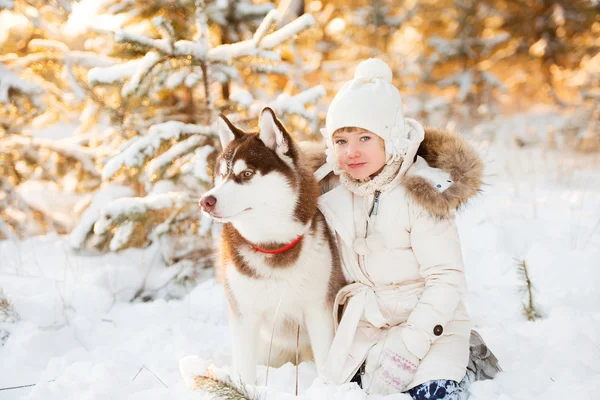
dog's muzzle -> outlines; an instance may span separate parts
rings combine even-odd
[[[210,195],[206,196],[202,196],[199,202],[201,209],[207,213],[212,214],[216,205],[217,201],[217,200],[214,196]]]

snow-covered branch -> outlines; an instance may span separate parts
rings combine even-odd
[[[190,152],[206,142],[206,137],[198,135],[194,135],[172,146],[171,148],[149,162],[145,168],[145,179],[148,181],[155,181],[159,179],[161,170],[165,169],[168,165],[172,164],[174,160]]]
[[[102,208],[106,205],[117,199],[125,197],[133,197],[134,193],[132,189],[128,187],[111,183],[98,190],[94,195],[90,204],[83,213],[79,219],[78,223],[73,229],[69,235],[69,243],[72,248],[77,249],[82,248],[85,243],[86,239],[91,232],[95,223],[102,216]]]
[[[0,10],[5,9],[13,9],[14,7],[14,1],[12,0],[0,0]]]
[[[134,75],[139,68],[139,66],[142,62],[142,59],[135,59],[122,64],[118,64],[108,67],[102,67],[92,68],[88,73],[88,81],[91,87],[101,84],[110,84],[122,82]]]
[[[149,195],[145,197],[125,197],[117,199],[111,202],[104,207],[102,213],[102,218],[114,221],[136,215],[142,215],[151,210],[181,208],[196,201],[190,197],[188,193],[182,192],[169,192],[155,195]],[[101,223],[94,226],[94,232],[98,234],[106,232],[106,224]]]
[[[19,92],[28,97],[35,103],[38,101],[36,96],[41,94],[43,91],[39,86],[20,78],[16,75],[0,64],[0,103],[4,104],[8,104],[10,100],[9,97],[12,91]]]
[[[122,87],[121,94],[123,97],[127,97],[131,95],[138,90],[139,86],[146,75],[147,76],[150,72],[150,70],[160,62],[161,58],[159,54],[155,52],[150,51],[143,57],[137,65],[136,72],[132,76],[130,80]]]
[[[265,49],[271,49],[294,37],[298,34],[314,25],[315,21],[311,14],[304,14],[278,30],[264,37],[259,43],[260,48]]]
[[[93,176],[99,176],[98,170],[96,169],[94,161],[95,157],[95,153],[91,150],[89,150],[76,144],[63,141],[40,138],[19,136],[14,135],[3,141],[3,146],[26,149],[34,149],[32,150],[45,149],[57,153],[65,157],[73,159],[81,163],[84,170]]]
[[[115,40],[118,42],[122,42],[133,43],[145,47],[156,50],[164,54],[169,55],[173,55],[173,48],[170,40],[166,39],[154,39],[146,37],[141,35],[128,32],[122,30],[118,30],[115,35]]]
[[[129,168],[142,167],[148,158],[154,156],[163,142],[170,140],[178,140],[191,135],[217,136],[216,126],[204,126],[191,124],[187,124],[177,121],[170,121],[151,126],[148,135],[144,137],[137,137],[131,140],[132,143],[128,144],[125,149],[109,160],[102,171],[102,179],[105,180],[111,178],[124,166]]]
[[[286,94],[282,94],[274,101],[268,104],[268,106],[274,109],[279,114],[295,114],[310,120],[314,119],[316,116],[316,111],[311,113],[306,110],[306,106],[310,104],[315,104],[319,98],[325,96],[326,91],[324,86],[319,85],[292,96]],[[257,115],[260,110],[257,108],[253,108]]]

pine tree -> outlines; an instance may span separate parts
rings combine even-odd
[[[497,114],[499,110],[496,95],[498,90],[503,91],[508,90],[503,82],[493,73],[489,69],[491,57],[497,62],[499,58],[493,53],[510,38],[505,32],[484,35],[484,31],[489,32],[484,19],[497,12],[481,3],[470,0],[454,0],[453,17],[449,22],[452,27],[447,38],[433,36],[428,39],[428,43],[433,50],[429,55],[424,71],[423,81],[428,82],[434,82],[441,88],[455,87],[453,102],[459,106],[453,108],[453,112],[459,112],[469,122],[483,117]],[[439,69],[444,69],[443,75],[435,71]],[[448,70],[448,65],[452,65],[452,71]]]
[[[566,75],[560,71],[577,70],[580,66],[580,62],[586,55],[592,56],[598,53],[598,45],[594,43],[594,39],[597,35],[597,29],[593,26],[598,23],[598,17],[600,10],[600,3],[583,0],[520,0],[514,1],[496,0],[505,12],[501,28],[510,34],[516,42],[511,59],[514,59],[525,54],[538,62],[537,69],[533,71],[541,73],[546,92],[555,101],[562,105],[573,101],[572,96],[567,95],[565,99],[561,99],[561,92],[565,94],[565,88],[559,84],[564,83]]]
[[[313,105],[325,92],[321,85],[291,94],[275,95],[290,85],[295,65],[282,60],[288,42],[315,22],[310,15],[303,15],[283,26],[277,26],[283,15],[269,3],[256,5],[248,1],[180,1],[172,8],[165,7],[165,1],[153,1],[111,2],[101,11],[116,16],[125,14],[136,18],[125,19],[124,26],[110,38],[114,44],[110,56],[124,61],[111,66],[90,69],[88,76],[89,85],[94,95],[88,107],[109,116],[108,122],[112,127],[101,135],[112,140],[104,142],[98,161],[102,168],[102,184],[70,236],[71,246],[76,249],[94,248],[106,251],[115,251],[134,246],[145,246],[158,241],[164,262],[182,269],[177,280],[193,280],[201,268],[211,265],[213,246],[211,221],[201,215],[197,200],[212,184],[211,166],[219,146],[215,126],[217,113],[224,112],[236,123],[251,129],[262,107],[269,105],[282,115],[288,126],[316,131],[318,116]],[[97,125],[98,113],[85,112],[96,120],[92,123],[81,122],[86,126]]]
[[[86,94],[79,84],[77,75],[87,67],[106,65],[111,60],[81,51],[71,51],[61,40],[61,35],[56,28],[69,17],[69,2],[58,1],[52,3],[16,0],[0,13],[3,27],[0,49],[0,173],[0,237],[20,237],[43,233],[50,230],[66,233],[70,228],[69,223],[44,210],[19,193],[19,186],[27,182],[36,181],[55,186],[57,190],[82,191],[90,190],[100,183],[100,175],[96,167],[93,153],[79,142],[69,140],[55,141],[35,137],[36,130],[60,122],[66,122],[80,111]]]

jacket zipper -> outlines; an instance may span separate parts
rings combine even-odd
[[[379,191],[375,191],[374,194],[374,200],[372,204],[366,220],[365,239],[368,235],[369,219],[372,215],[377,215],[378,208],[379,204],[379,199],[381,192]]]
[[[378,208],[379,204],[379,199],[381,192],[379,191],[375,191],[374,194],[374,200],[371,208],[369,213],[369,217],[372,215],[377,215]]]
[[[367,238],[368,234],[369,222],[369,218],[373,215],[377,215],[379,203],[379,199],[381,192],[379,191],[375,191],[374,194],[374,199],[366,220],[366,225],[364,238]],[[366,256],[364,255],[363,254],[362,259],[363,268],[366,268]]]

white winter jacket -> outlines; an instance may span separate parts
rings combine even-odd
[[[425,139],[412,144],[396,179],[397,187],[362,199],[340,185],[322,195],[319,200],[319,208],[335,232],[344,270],[350,283],[337,294],[334,307],[336,334],[323,372],[328,379],[339,384],[349,381],[366,358],[378,357],[370,351],[378,341],[403,340],[408,350],[422,360],[408,389],[430,380],[445,379],[459,381],[464,377],[469,355],[469,337],[472,324],[462,300],[466,288],[460,242],[454,219],[454,211],[478,191],[481,183],[482,164],[476,152],[464,139],[441,131],[426,129]],[[387,329],[393,326],[404,327],[391,334]],[[339,320],[340,309],[343,313]]]

